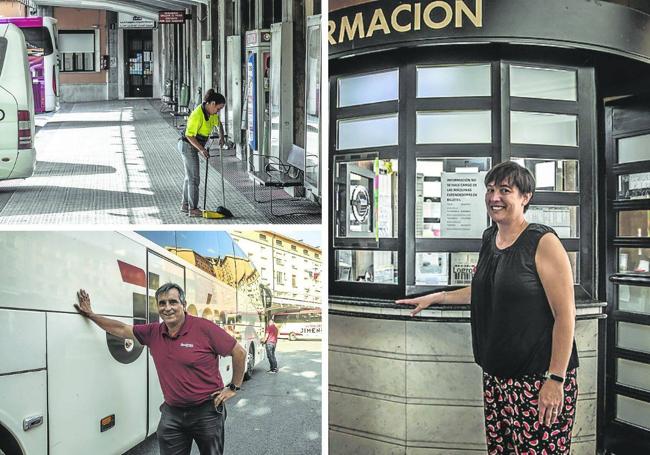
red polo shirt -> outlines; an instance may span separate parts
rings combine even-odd
[[[267,337],[266,342],[269,343],[277,344],[278,334],[278,329],[276,325],[268,325],[266,331]]]
[[[171,338],[165,323],[155,323],[133,326],[133,333],[140,343],[149,347],[155,364],[165,401],[168,405],[182,407],[194,406],[209,399],[210,395],[224,386],[219,370],[219,355],[224,356],[230,355],[237,341],[225,331],[210,321],[185,314],[185,320],[177,335]]]

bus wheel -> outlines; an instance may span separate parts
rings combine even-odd
[[[24,455],[18,444],[9,431],[5,429],[1,424],[0,427],[0,454],[11,455]]]
[[[296,335],[294,334],[296,333],[291,332],[289,335],[289,340],[292,341],[296,341],[297,339]]]
[[[255,354],[254,345],[251,343],[247,357],[247,361],[246,370],[244,376],[244,380],[248,380],[252,377],[253,371],[255,364]]]

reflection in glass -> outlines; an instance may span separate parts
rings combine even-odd
[[[270,90],[269,115],[269,128],[270,132],[269,136],[270,152],[270,156],[281,157],[280,143],[281,131],[282,127],[280,123],[282,87],[281,86],[281,62],[280,58],[271,58],[270,81],[271,86]],[[271,55],[275,56],[279,56],[281,51],[281,34],[276,32],[271,34]]]
[[[449,253],[416,253],[416,285],[445,285],[449,284]]]
[[[574,252],[568,251],[570,252],[567,252],[569,258],[571,269],[573,273],[573,281],[575,284],[579,284],[579,263],[578,258],[579,256],[578,252]]]
[[[444,66],[422,67],[417,67],[417,97],[456,97],[491,96],[490,65],[461,65],[459,66]]]
[[[577,76],[576,71],[545,68],[537,68],[512,65],[510,68],[510,96],[519,97],[575,101],[577,100]]]
[[[372,160],[338,162],[336,166],[335,182],[336,206],[336,229],[337,237],[353,237],[380,238],[393,237],[397,236],[398,214],[398,169],[397,160],[381,160],[377,158]]]
[[[645,429],[650,429],[650,404],[636,399],[616,394],[616,419],[622,421],[632,424]]]
[[[617,139],[618,147],[618,163],[624,163],[640,161],[650,160],[650,134],[645,134],[643,135]]]
[[[357,250],[336,250],[337,281],[348,281],[367,282],[389,284],[396,284],[398,279],[397,258],[397,251]]]
[[[529,223],[537,223],[546,225],[553,228],[560,238],[577,238],[579,235],[579,218],[578,220],[579,211],[577,206],[571,206],[531,205],[525,215],[526,218]]]
[[[623,285],[618,285],[618,309],[621,311],[650,315],[650,287]]]
[[[398,114],[391,114],[386,116],[368,117],[343,120],[337,121],[337,146],[338,150],[383,146],[398,145]]]
[[[468,172],[472,173],[489,170],[491,163],[491,158],[437,158],[433,159],[418,159],[416,167],[416,238],[441,238],[441,205],[442,191],[441,184],[443,171],[453,173]],[[484,228],[488,227],[486,215]],[[483,193],[480,198],[483,200]]]
[[[516,144],[533,144],[567,146],[577,146],[577,116],[573,115],[527,112],[511,111],[511,143]]]
[[[618,271],[622,273],[647,274],[646,275],[650,274],[650,249],[646,248],[620,248],[618,255]]]
[[[491,111],[440,111],[436,112],[416,112],[416,144],[449,143],[489,143],[492,141],[491,128]]]
[[[579,189],[579,183],[578,160],[528,159],[530,158],[512,158],[512,160],[529,170],[535,178],[536,187],[536,191],[571,192],[577,192]]]
[[[340,77],[338,80],[338,107],[343,107],[387,101],[397,100],[399,92],[399,84],[398,80],[399,76],[398,69],[387,71],[355,76]]]
[[[617,364],[616,371],[617,379],[616,377],[617,383],[638,389],[650,391],[650,365],[626,359],[619,358],[616,360]]]
[[[316,194],[320,196],[320,171],[321,149],[320,132],[321,98],[321,40],[320,25],[309,25],[307,33],[307,54],[305,88],[306,93],[305,108],[305,168],[304,173],[305,183],[314,188]]]
[[[618,212],[618,228],[617,235],[620,237],[634,237],[639,238],[646,237],[650,237],[650,210],[631,210],[629,211],[622,211]]]
[[[617,198],[620,200],[635,199],[646,199],[650,198],[650,173],[646,172],[644,173],[640,173],[619,175],[618,180],[618,191]]]
[[[617,336],[616,345],[617,347],[641,352],[650,353],[650,326],[647,326],[633,323],[618,321],[616,330]]]

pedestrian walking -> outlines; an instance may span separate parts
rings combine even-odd
[[[247,352],[236,340],[213,322],[187,314],[184,290],[178,284],[168,283],[160,287],[155,294],[161,322],[133,326],[93,313],[89,295],[83,289],[78,292],[79,303],[74,305],[78,311],[108,333],[126,339],[134,339],[147,346],[154,361],[165,402],[160,406],[161,418],[156,431],[161,455],[189,455],[193,440],[197,445],[201,455],[222,455],[224,446],[226,410],[225,402],[236,395],[243,380]],[[233,381],[224,387],[219,368],[219,356],[232,356],[233,372]]]
[[[268,373],[278,373],[278,368],[275,353],[278,337],[278,329],[276,325],[273,316],[269,321],[263,341],[264,345],[265,344],[267,356],[270,366]]]

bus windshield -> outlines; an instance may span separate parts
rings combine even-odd
[[[21,29],[25,37],[26,42],[26,46],[30,54],[39,53],[43,52],[43,55],[47,56],[53,53],[53,44],[49,30],[45,27],[26,27]]]

